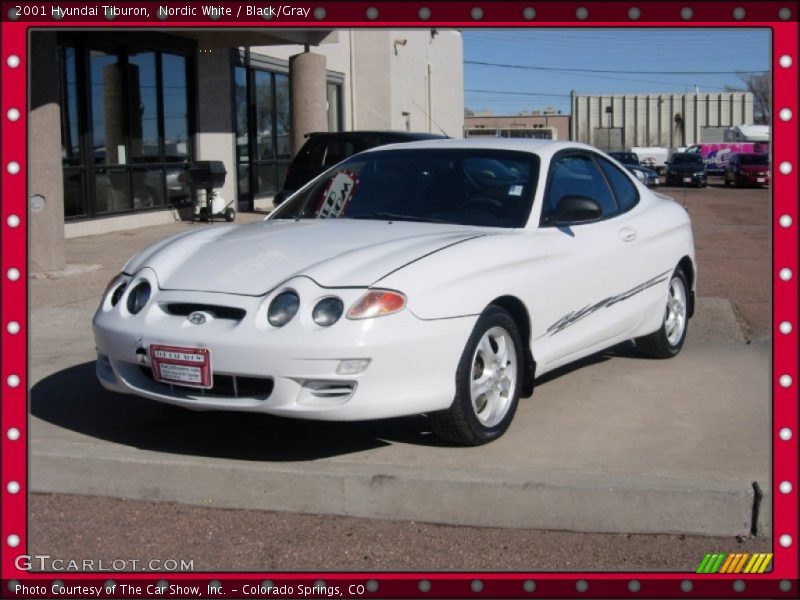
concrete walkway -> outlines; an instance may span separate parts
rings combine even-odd
[[[303,422],[236,413],[197,413],[103,390],[94,378],[94,353],[90,320],[106,281],[147,238],[168,232],[141,231],[139,236],[96,236],[67,241],[74,263],[101,266],[58,278],[31,281],[31,490],[174,501],[216,507],[249,508],[476,525],[590,531],[686,533],[717,535],[769,534],[770,524],[770,350],[768,342],[746,345],[729,302],[701,297],[686,348],[675,360],[655,361],[640,358],[631,347],[621,346],[544,377],[532,397],[523,401],[510,431],[499,441],[477,449],[441,446],[422,417],[349,424]],[[765,494],[754,521],[754,481]]]

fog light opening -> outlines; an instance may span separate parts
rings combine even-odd
[[[368,367],[372,359],[348,359],[344,360],[341,360],[335,372],[340,375],[355,375],[364,372]]]

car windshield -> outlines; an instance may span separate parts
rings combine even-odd
[[[448,149],[419,148],[369,152],[354,156],[325,173],[301,190],[275,212],[274,219],[341,218],[428,222],[512,228],[525,227],[530,212],[539,170],[539,157],[527,152],[481,149]]]
[[[755,154],[744,154],[740,156],[740,163],[744,165],[768,165],[768,159],[767,155]]]
[[[617,152],[610,155],[620,162],[626,164],[639,165],[640,163],[638,156],[634,153]]]
[[[703,160],[701,155],[692,153],[693,154],[677,154],[673,155],[671,162],[673,164],[684,164],[695,163],[702,164]]]

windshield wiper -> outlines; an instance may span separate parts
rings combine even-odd
[[[348,216],[344,218],[359,219],[390,220],[397,221],[429,222],[434,223],[447,223],[447,221],[430,217],[425,217],[399,214],[387,212],[376,212],[359,215]]]

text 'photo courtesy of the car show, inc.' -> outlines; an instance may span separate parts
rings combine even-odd
[[[798,1],[338,2],[67,0],[50,2],[0,2],[1,317],[0,592],[3,598],[798,598],[797,193]]]

